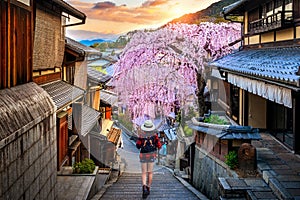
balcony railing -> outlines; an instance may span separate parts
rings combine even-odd
[[[292,25],[293,23],[293,11],[284,11],[286,12],[279,11],[279,12],[269,16],[268,17],[253,21],[249,23],[249,34],[254,34],[258,33],[265,32],[276,29]]]

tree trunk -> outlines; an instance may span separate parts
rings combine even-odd
[[[201,117],[203,117],[205,112],[205,104],[204,91],[206,84],[206,83],[200,71],[200,73],[199,73],[198,71],[197,76],[197,82],[198,90],[197,95],[198,99],[199,115]]]

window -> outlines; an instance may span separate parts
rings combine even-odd
[[[283,4],[283,0],[276,0],[275,2],[275,6],[274,13],[278,13],[278,12],[282,11]]]
[[[293,11],[292,13],[293,9],[293,1],[291,0],[286,0],[285,3],[285,18],[283,19],[287,20],[291,20],[293,17]]]
[[[273,15],[273,2],[272,1],[268,3],[266,5],[266,17]]]

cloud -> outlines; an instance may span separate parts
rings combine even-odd
[[[169,1],[170,0],[149,0],[145,2],[142,4],[142,7],[153,7],[167,4]]]
[[[96,3],[94,7],[92,8],[95,9],[101,9],[99,10],[103,9],[107,9],[116,7],[116,4],[108,1],[104,1],[106,2],[100,2]]]
[[[129,7],[124,4],[120,5],[116,5],[115,3],[109,1],[94,3],[84,3],[80,1],[69,1],[68,2],[75,7],[86,14],[89,19],[99,19],[103,21],[119,22],[123,22],[137,24],[154,24],[166,19],[170,18],[170,14],[167,11],[166,7],[171,0],[149,0],[143,3],[142,5],[134,7]]]

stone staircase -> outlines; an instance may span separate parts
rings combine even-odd
[[[151,194],[146,199],[157,199],[162,200],[169,199],[167,200],[176,199],[194,200],[199,199],[207,199],[206,197],[181,179],[177,179],[168,169],[164,168],[154,171],[153,182],[151,189]],[[120,199],[142,199],[141,173],[130,173],[124,172],[117,180],[103,191],[98,193],[98,194],[94,196],[93,200],[99,199],[103,200]]]

